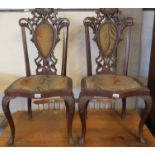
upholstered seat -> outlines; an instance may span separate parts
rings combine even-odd
[[[54,75],[32,75],[34,76],[24,77],[19,79],[14,82],[6,91],[21,91],[21,90],[26,92],[30,92],[39,93],[46,91],[64,90],[71,90],[72,88],[72,80],[69,78],[64,76]]]
[[[101,90],[112,91],[116,91],[114,92],[121,91],[125,91],[138,89],[142,87],[137,81],[132,78],[125,76],[121,75],[117,75],[107,74],[105,75],[96,75],[85,77],[82,81],[82,89],[85,90],[93,90],[98,91],[96,90],[103,91]]]

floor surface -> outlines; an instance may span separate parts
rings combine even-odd
[[[93,111],[88,111],[87,127],[86,142],[84,145],[74,145],[77,146],[124,146],[155,146],[155,139],[145,125],[144,130],[144,136],[147,143],[144,144],[139,143],[137,135],[138,135],[138,130],[139,116],[136,111],[127,111],[127,115],[125,119],[120,119],[120,113],[116,111],[106,110],[99,111],[95,110]],[[43,111],[33,111],[33,120],[27,120],[27,112],[16,112],[13,117],[15,123],[16,131],[15,144],[10,146],[47,146],[68,146],[66,139],[67,135],[66,134],[66,122],[65,111],[51,110],[45,110]],[[80,134],[81,126],[79,117],[77,111],[75,114],[73,126],[73,135],[75,140],[77,140]],[[0,137],[0,146],[8,146],[7,142],[10,132],[8,125]]]

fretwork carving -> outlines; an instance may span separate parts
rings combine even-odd
[[[31,41],[33,42],[36,47],[38,51],[38,55],[36,59],[35,60],[36,66],[37,64],[36,73],[39,74],[57,74],[56,63],[57,65],[57,58],[54,56],[54,52],[53,52],[56,45],[60,40],[59,36],[60,32],[60,30],[64,27],[68,27],[69,25],[69,20],[65,18],[63,18],[57,17],[57,10],[50,8],[46,8],[42,9],[38,8],[33,10],[32,9],[31,15],[32,13],[32,18],[23,18],[19,20],[19,23],[21,27],[25,27],[29,30],[31,35],[32,35]],[[50,34],[51,32],[51,35],[48,34],[48,30]],[[43,30],[46,28],[47,28],[47,30]],[[42,27],[40,26],[41,24],[42,26]],[[37,36],[40,35],[39,37]]]
[[[123,17],[120,10],[112,8],[113,9],[98,9],[96,12],[96,17],[89,17],[85,18],[84,22],[85,26],[89,27],[93,30],[94,36],[93,40],[96,42],[99,50],[99,54],[97,58],[96,57],[96,62],[97,66],[96,71],[97,74],[104,73],[111,73],[116,71],[117,53],[117,48],[119,44],[123,39],[123,30],[128,26],[132,26],[133,24],[133,19],[130,17],[127,18]]]

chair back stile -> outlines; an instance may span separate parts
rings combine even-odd
[[[129,60],[130,48],[131,34],[132,25],[129,25],[128,28],[128,34],[126,38],[126,42],[125,46],[126,44],[125,49],[125,56],[123,69],[123,73],[124,75],[128,75],[128,68]]]
[[[64,28],[63,43],[63,53],[62,64],[62,68],[61,75],[62,75],[66,76],[67,62],[67,54],[68,40],[68,28],[69,30],[68,26],[69,26],[67,22],[66,21],[66,26]]]
[[[92,70],[91,55],[90,42],[89,27],[89,22],[87,22],[87,17],[84,21],[85,29],[85,33],[86,47],[86,51],[87,65],[87,76],[91,76],[92,74]]]
[[[25,62],[26,72],[26,76],[30,76],[31,74],[30,67],[29,58],[27,46],[26,37],[25,27],[21,27],[22,37],[23,47]]]

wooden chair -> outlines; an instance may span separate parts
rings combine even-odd
[[[68,30],[69,25],[69,21],[67,18],[63,18],[57,17],[57,11],[53,9],[38,9],[31,10],[32,18],[22,18],[19,20],[19,24],[21,27],[22,37],[24,52],[26,68],[26,76],[19,79],[12,83],[5,91],[5,95],[2,101],[2,105],[4,113],[8,121],[11,131],[11,135],[9,139],[8,144],[13,144],[15,136],[15,128],[13,120],[10,112],[9,105],[10,100],[19,97],[24,97],[28,98],[28,116],[30,120],[32,118],[31,103],[32,99],[38,99],[59,96],[63,99],[66,105],[67,124],[68,140],[68,144],[73,144],[72,131],[72,124],[75,107],[74,99],[72,89],[72,79],[66,76],[67,54]],[[31,75],[29,59],[28,52],[26,37],[26,28],[29,30],[32,37],[31,41],[33,42],[38,51],[38,55],[35,60],[36,68],[36,75]],[[57,71],[56,67],[57,59],[54,55],[54,49],[56,45],[60,40],[59,35],[61,29],[64,29],[63,42],[62,66],[61,75],[57,75]]]
[[[82,127],[82,131],[81,136],[79,140],[79,144],[83,144],[85,140],[86,128],[86,120],[87,106],[90,100],[95,97],[101,97],[114,99],[121,98],[122,100],[122,117],[126,116],[125,115],[126,105],[126,98],[135,96],[142,97],[145,102],[145,110],[139,124],[139,138],[141,143],[144,143],[143,134],[143,127],[146,120],[151,109],[152,101],[149,89],[145,87],[139,82],[135,79],[131,77],[127,76],[130,44],[131,27],[133,26],[133,19],[130,17],[126,18],[122,16],[120,11],[117,9],[105,9],[99,9],[96,11],[97,17],[86,17],[84,20],[85,31],[86,43],[87,67],[87,77],[83,78],[81,82],[81,91],[79,99],[79,113],[81,121]],[[123,75],[116,74],[117,51],[119,44],[123,39],[123,32],[125,28],[128,30],[128,33],[126,45],[124,66]],[[93,40],[95,41],[97,45],[99,50],[99,54],[96,60],[97,67],[96,70],[96,75],[92,75],[91,53],[90,38],[89,28],[91,28],[93,32],[94,36]]]

